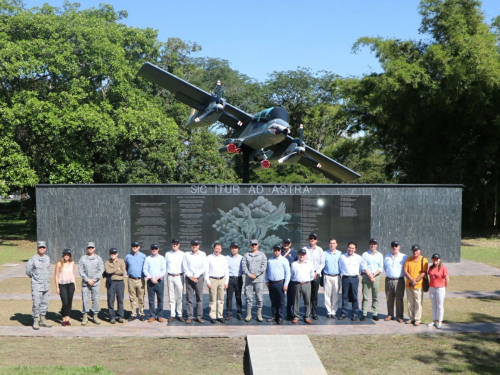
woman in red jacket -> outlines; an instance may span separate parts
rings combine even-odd
[[[442,264],[440,255],[436,253],[432,255],[432,264],[429,268],[428,273],[430,280],[429,296],[430,296],[432,306],[433,322],[427,326],[431,327],[435,325],[437,329],[441,328],[444,314],[444,306],[445,290],[449,280],[448,269]]]

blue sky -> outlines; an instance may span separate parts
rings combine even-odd
[[[178,37],[184,40],[196,42],[202,46],[202,51],[195,55],[221,58],[229,61],[232,68],[262,82],[274,71],[293,70],[300,66],[310,68],[314,71],[325,70],[344,76],[360,76],[381,70],[377,61],[367,48],[356,54],[351,53],[352,44],[361,36],[380,36],[386,38],[421,39],[426,37],[418,34],[420,19],[418,12],[419,0],[312,0],[308,1],[288,0],[252,0],[248,1],[234,0],[205,1],[197,0],[186,1],[174,0],[81,0],[81,8],[97,7],[100,2],[113,5],[116,10],[127,10],[129,17],[123,21],[126,25],[143,28],[149,27],[159,30],[159,39],[165,41],[170,37]],[[500,0],[483,0],[482,8],[488,21],[500,14]],[[62,6],[63,0],[40,1],[36,0],[24,0],[27,7],[38,6],[46,2],[54,6]]]

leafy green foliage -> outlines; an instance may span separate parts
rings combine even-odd
[[[384,73],[371,75],[345,85],[346,109],[359,119],[355,129],[368,131],[375,136],[380,147],[388,157],[388,176],[396,176],[399,182],[412,183],[457,183],[465,185],[464,203],[465,225],[478,230],[493,228],[495,214],[498,210],[498,162],[500,158],[500,116],[498,104],[500,99],[500,62],[495,35],[484,21],[479,1],[469,0],[422,0],[420,7],[422,18],[421,31],[430,35],[432,39],[424,41],[407,41],[377,38],[361,38],[354,44],[355,49],[367,46],[373,50],[384,68]]]

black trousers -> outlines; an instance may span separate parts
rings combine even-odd
[[[124,318],[124,309],[123,305],[124,295],[124,280],[111,280],[111,283],[108,289],[107,294],[108,307],[110,319],[115,319],[116,313],[114,307],[116,297],[118,305],[118,309],[117,316]]]
[[[358,301],[358,297],[359,277],[350,277],[342,276],[342,315],[347,317],[348,309],[347,311],[349,301],[352,301],[353,315],[356,315],[359,307]]]
[[[69,284],[59,284],[60,294],[61,299],[62,303],[61,315],[64,317],[69,316],[71,312],[72,308],[72,303],[75,290],[75,286],[74,282]]]
[[[312,316],[316,316],[318,315],[317,311],[318,299],[318,295],[320,284],[320,275],[317,275],[319,276],[315,279],[311,281],[311,312]]]
[[[272,310],[272,316],[276,320],[280,319],[284,319],[285,307],[285,295],[283,289],[284,282],[274,284],[272,283],[269,284],[269,295],[271,300]]]
[[[295,283],[291,282],[290,282],[288,286],[287,295],[287,305],[286,310],[287,314],[287,318],[293,319],[294,313],[295,293]]]
[[[226,310],[228,316],[232,315],[232,308],[233,294],[235,295],[236,303],[237,313],[242,314],[242,300],[241,296],[242,292],[243,278],[241,275],[240,277],[234,278],[230,277],[229,280],[226,298]]]

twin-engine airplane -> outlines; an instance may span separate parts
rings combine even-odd
[[[290,131],[289,116],[285,109],[278,107],[269,108],[252,116],[226,102],[221,96],[221,82],[217,82],[216,94],[212,95],[185,81],[149,63],[145,63],[139,70],[138,75],[172,92],[177,100],[193,108],[193,110],[186,123],[188,128],[210,125],[218,121],[232,128],[231,138],[227,139],[219,150],[221,154],[243,154],[243,183],[249,183],[249,165],[253,164],[253,170],[267,169],[274,165],[284,165],[298,162],[305,166],[317,169],[327,177],[337,182],[343,182],[358,179],[360,175],[346,167],[311,148],[303,143],[303,125],[300,125],[299,138],[295,139],[289,136]]]

